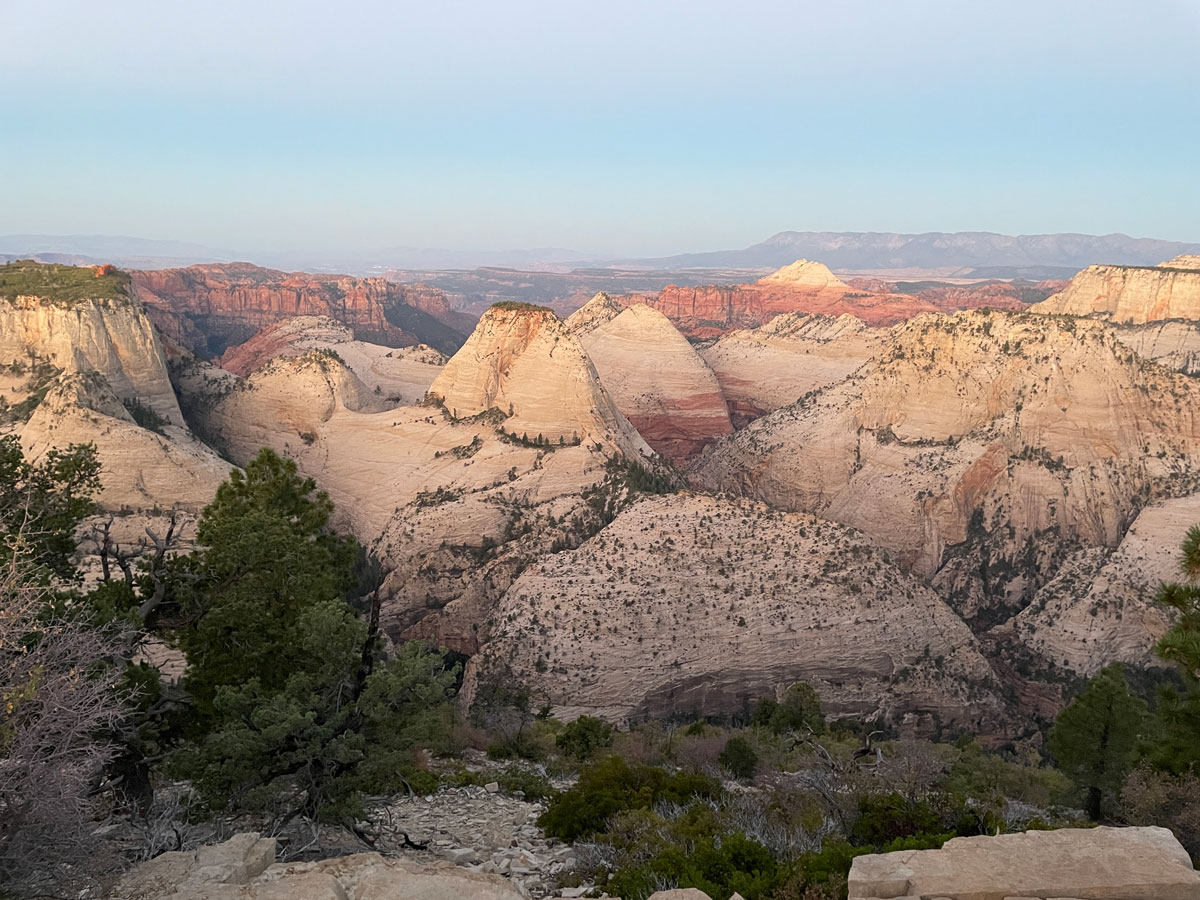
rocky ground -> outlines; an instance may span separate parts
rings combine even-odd
[[[506,876],[522,893],[537,898],[548,896],[583,896],[592,886],[554,890],[557,878],[574,865],[577,856],[571,845],[547,838],[535,822],[546,806],[542,803],[502,794],[494,781],[482,786],[444,788],[434,795],[400,799],[374,810],[370,819],[383,835],[378,845],[381,851],[422,862],[442,857],[471,872]],[[429,845],[425,851],[404,850],[405,836],[413,843]]]

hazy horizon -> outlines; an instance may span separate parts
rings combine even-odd
[[[1182,0],[1130,3],[1017,2],[994,12],[939,0],[842,4],[614,2],[588,10],[537,1],[499,5],[462,2],[404,10],[385,3],[346,3],[336,12],[314,3],[208,4],[202,15],[159,3],[16,0],[5,12],[6,53],[0,60],[0,166],[9,174],[0,233],[133,235],[256,253],[396,246],[474,250],[558,247],[606,256],[650,256],[747,246],[783,230],[1120,234],[1200,242],[1200,190],[1193,165],[1200,136],[1200,5]]]

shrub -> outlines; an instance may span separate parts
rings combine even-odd
[[[718,762],[737,778],[745,780],[753,778],[757,770],[759,757],[744,737],[733,737],[727,741],[724,748],[718,756]]]
[[[771,698],[764,698],[756,705],[752,718],[753,724],[769,728],[776,733],[784,733],[790,731],[810,731],[814,734],[822,734],[825,729],[824,717],[819,697],[814,689],[806,683],[798,682],[787,689],[782,700],[778,702]]]
[[[602,831],[608,818],[624,810],[647,809],[661,801],[684,804],[696,796],[716,798],[722,789],[716,780],[702,775],[686,773],[668,773],[660,768],[641,765],[632,766],[619,757],[611,756],[583,767],[575,788],[556,796],[537,822],[552,836],[569,842]]]
[[[583,716],[566,725],[556,739],[556,745],[560,752],[574,759],[582,761],[592,758],[600,751],[613,747],[615,729],[609,724],[591,716]]]

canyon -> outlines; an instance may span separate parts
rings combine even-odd
[[[245,263],[195,265],[179,269],[146,270],[131,272],[134,289],[154,323],[164,334],[190,350],[205,355],[220,355],[229,347],[246,341],[262,328],[297,315],[327,316],[352,328],[356,338],[395,347],[426,343],[444,352],[454,352],[465,338],[463,318],[452,310],[443,292],[424,285],[401,286],[380,278],[352,278],[347,276],[281,272]]]
[[[416,338],[444,307],[371,278],[348,282],[227,266],[131,275],[127,290],[107,299],[13,296],[0,302],[7,407],[29,453],[92,440],[104,465],[102,505],[138,523],[173,507],[195,515],[228,472],[267,446],[291,458],[335,500],[337,525],[357,535],[383,568],[381,623],[393,641],[419,638],[470,656],[464,691],[503,672],[568,719],[586,713],[626,722],[657,715],[724,714],[797,679],[815,685],[832,715],[862,717],[926,734],[948,726],[1009,738],[1058,709],[1064,684],[1114,659],[1144,667],[1169,620],[1152,601],[1153,584],[1169,575],[1181,533],[1200,515],[1198,324],[1160,317],[1164,291],[1177,298],[1186,261],[1157,269],[1158,287],[1130,294],[1129,282],[1110,282],[1122,320],[1057,311],[1072,287],[1038,305],[946,311],[908,294],[857,291],[820,265],[802,260],[752,284],[728,289],[716,308],[670,298],[598,294],[563,321],[550,309],[517,303],[494,304],[451,352]],[[387,311],[403,307],[412,321],[402,328]]]

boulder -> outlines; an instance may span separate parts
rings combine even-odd
[[[365,853],[313,862],[274,864],[275,840],[247,832],[223,843],[186,852],[166,853],[125,873],[107,897],[122,900],[402,900],[522,900],[523,895],[513,883],[502,877],[465,871],[447,862],[420,864]]]
[[[1156,827],[1127,828],[1099,827],[1092,829],[1067,829],[951,839],[939,850],[907,851],[860,856],[854,860],[849,877],[850,900],[863,898],[944,897],[953,900],[1009,900],[1013,898],[1079,898],[1083,900],[1200,900],[1200,874],[1193,869],[1189,856],[1169,830]]]
[[[660,891],[653,894],[649,897],[649,900],[711,900],[708,895],[704,892],[694,888],[687,888],[683,889],[677,889]]]

